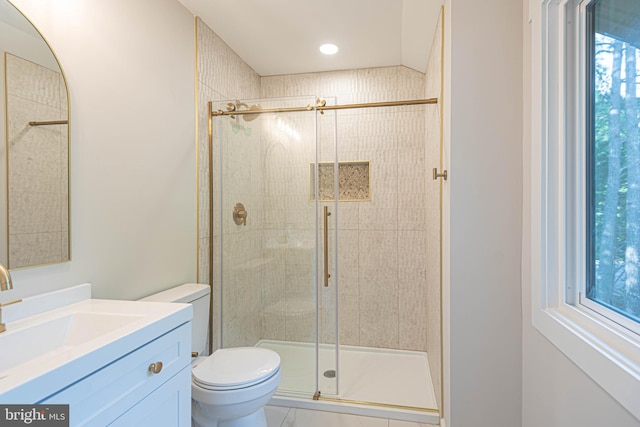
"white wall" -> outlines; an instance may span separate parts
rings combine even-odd
[[[523,158],[524,169],[523,228],[523,260],[522,277],[523,313],[523,427],[560,427],[569,426],[592,427],[610,426],[623,427],[640,427],[640,420],[636,419],[544,337],[531,325],[531,296],[530,229],[531,225],[530,210],[530,177],[529,159],[531,147],[531,25],[539,25],[539,23],[528,24],[529,0],[523,0],[524,38],[523,42],[524,64],[524,120],[523,133],[524,137]]]
[[[521,424],[522,391],[521,370],[521,277],[520,264],[521,240],[522,172],[522,3],[511,0],[448,0],[445,7],[445,163],[450,175],[444,187],[443,249],[444,277],[443,292],[444,306],[445,416],[448,427],[485,426],[515,427]]]
[[[7,298],[26,296],[87,281],[94,283],[94,295],[98,297],[132,299],[196,278],[196,204],[194,64],[194,17],[176,0],[65,0],[13,0],[14,4],[24,12],[40,30],[57,54],[70,85],[71,119],[71,234],[72,262],[12,272],[15,289]]]

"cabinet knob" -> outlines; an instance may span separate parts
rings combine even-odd
[[[158,362],[152,363],[149,366],[148,371],[154,373],[152,374],[156,374],[160,373],[163,367],[163,363],[159,361]]]

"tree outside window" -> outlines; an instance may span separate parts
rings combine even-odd
[[[590,79],[588,91],[590,99],[588,123],[589,164],[588,189],[588,230],[589,256],[586,293],[587,298],[636,322],[640,322],[640,120],[639,112],[640,20],[640,3],[636,0],[601,0],[591,4]]]

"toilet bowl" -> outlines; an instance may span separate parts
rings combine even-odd
[[[267,427],[264,407],[275,392],[280,382],[280,359],[277,353],[262,348],[250,347],[219,349],[192,369],[192,415],[193,425],[197,427]]]
[[[198,357],[192,364],[192,422],[194,427],[267,427],[264,407],[274,394],[281,380],[280,363],[280,356],[272,350],[256,347],[221,348],[209,356]],[[195,352],[203,354],[205,347],[208,318],[209,296],[209,286],[197,284],[185,284],[142,299],[146,301],[179,302],[192,304],[194,313],[192,324],[192,344]]]

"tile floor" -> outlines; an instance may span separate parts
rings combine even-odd
[[[434,425],[411,422],[394,420],[328,412],[303,409],[271,406],[267,406],[265,410],[267,417],[268,427],[434,427]]]

